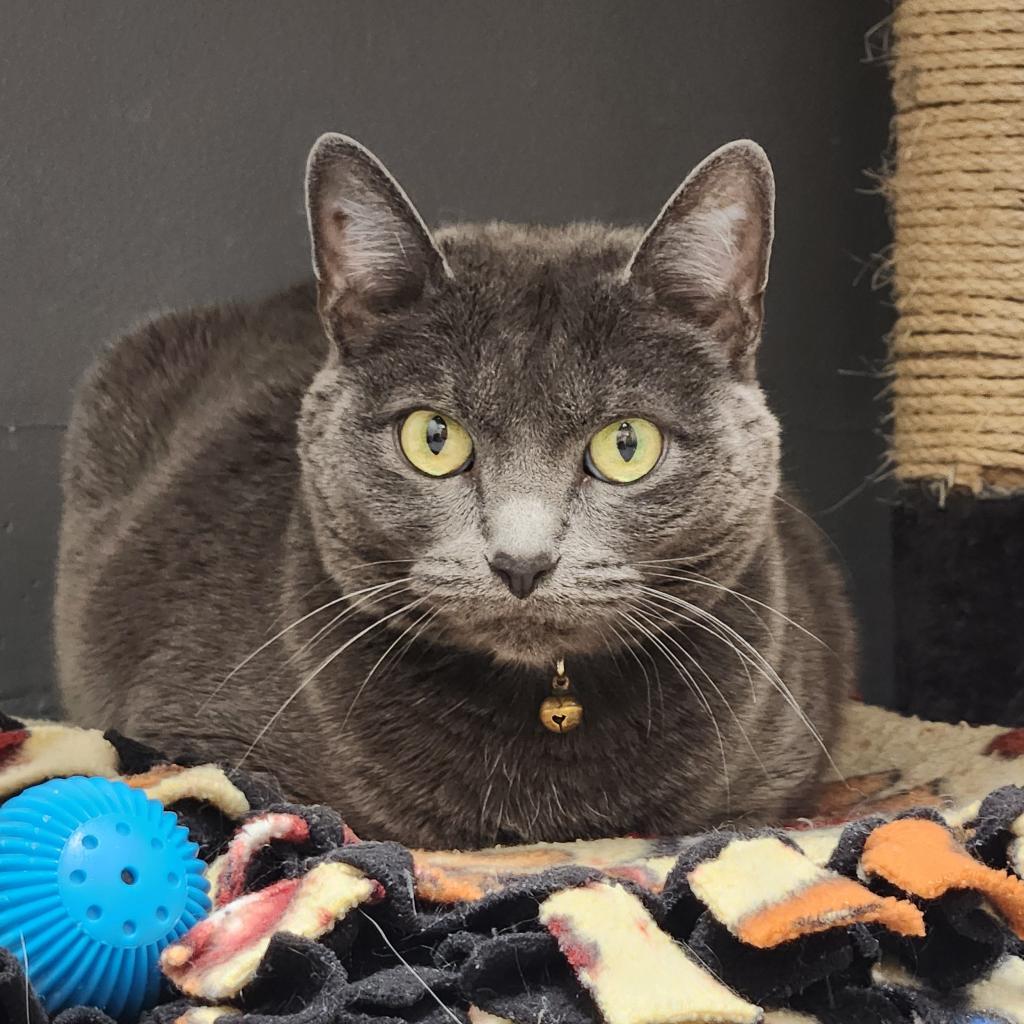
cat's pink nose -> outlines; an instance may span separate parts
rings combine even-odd
[[[545,553],[526,558],[516,557],[503,552],[497,552],[489,561],[492,570],[505,584],[515,597],[524,599],[534,590],[543,577],[549,573],[557,563],[557,557]]]

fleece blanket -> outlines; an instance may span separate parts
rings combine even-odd
[[[202,850],[214,911],[161,955],[166,983],[161,1003],[142,1017],[149,1024],[403,1024],[502,1024],[874,1024],[1024,1024],[1024,731],[937,725],[854,704],[836,759],[846,781],[825,784],[803,819],[776,826],[672,838],[625,838],[464,852],[416,851],[388,842],[361,841],[333,809],[290,805],[270,779],[159,753],[120,735],[0,717],[0,801],[46,779],[82,774],[122,779],[176,812]],[[47,1024],[48,1018],[14,954],[0,949],[0,1022]],[[109,1024],[103,1013],[84,1007],[62,1011],[58,1024]]]

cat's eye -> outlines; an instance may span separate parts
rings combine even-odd
[[[647,475],[658,462],[663,448],[663,437],[659,428],[646,419],[633,417],[614,421],[596,433],[587,447],[584,460],[585,467],[590,474],[603,481],[618,483],[632,483]]]
[[[434,410],[418,410],[409,414],[402,423],[399,436],[402,450],[407,459],[415,468],[428,475],[435,477],[451,476],[469,469],[473,455],[473,443],[467,431],[455,420]]]

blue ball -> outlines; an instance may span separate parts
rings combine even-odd
[[[36,785],[0,806],[0,943],[18,957],[49,1014],[74,1005],[94,1006],[119,1019],[131,1020],[158,1000],[162,977],[158,963],[160,952],[210,911],[204,865],[176,816],[123,782],[73,776]]]

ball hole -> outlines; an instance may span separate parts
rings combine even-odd
[[[72,871],[69,877],[72,884],[79,885],[83,884],[86,880],[86,874],[82,869],[77,869]]]
[[[161,839],[157,838],[152,838],[150,844],[152,849],[157,850],[162,850],[164,845]]]
[[[123,930],[124,934],[130,936],[135,934],[136,930],[136,924],[132,921],[128,920],[123,923]]]
[[[86,849],[93,850],[97,848],[99,844],[99,841],[96,836],[87,833],[82,840],[82,846]]]
[[[86,915],[90,920],[98,920],[102,915],[102,911],[100,907],[96,905],[92,905],[87,908]]]
[[[167,877],[168,884],[172,886],[177,886],[179,883],[179,878],[177,874],[170,872]]]
[[[120,876],[123,883],[127,885],[133,885],[137,880],[137,874],[131,867],[126,867],[121,870]]]
[[[169,915],[168,909],[160,905],[156,910],[156,917],[159,921],[163,922],[167,920]]]
[[[131,830],[128,824],[124,822],[118,822],[115,828],[118,835],[125,836],[130,834]]]

